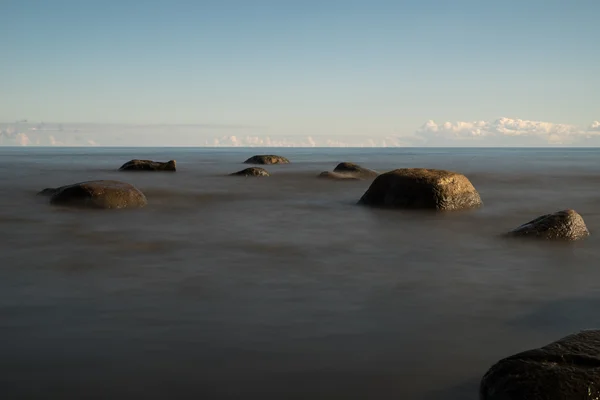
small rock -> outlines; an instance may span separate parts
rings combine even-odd
[[[376,171],[361,167],[361,166],[353,163],[347,162],[343,162],[338,164],[333,171],[337,173],[350,175],[355,177],[364,179],[369,178],[373,178],[379,175]]]
[[[469,180],[463,175],[455,172],[443,170],[414,168],[405,168],[383,173],[377,177],[359,201],[359,204],[378,207],[417,209],[456,210],[478,207],[482,205],[480,196]]]
[[[132,185],[124,182],[108,180],[93,181],[83,182],[54,189],[45,189],[37,194],[42,195],[50,195],[50,204],[64,206],[83,208],[116,209],[125,208],[139,208],[143,207],[147,204],[147,200],[144,194]]]
[[[267,177],[271,175],[265,169],[258,167],[251,167],[231,174],[229,175],[234,176],[255,177],[260,177],[262,176]]]
[[[508,233],[508,236],[523,237],[531,237],[550,240],[568,240],[572,241],[581,239],[589,236],[589,232],[583,219],[576,211],[569,209],[541,216],[531,221],[516,228]]]
[[[159,162],[148,160],[142,160],[134,159],[122,165],[119,169],[119,171],[163,171],[176,172],[176,161],[172,160],[165,162]]]
[[[483,400],[555,400],[596,399],[600,398],[600,330],[589,330],[570,335],[541,348],[525,351],[501,360],[491,367],[481,380],[479,398]]]
[[[256,155],[249,158],[243,163],[250,164],[261,164],[265,165],[276,164],[287,164],[291,162],[285,157],[274,155]]]
[[[327,171],[324,171],[318,175],[318,178],[334,180],[360,180],[357,177],[350,175],[339,173]]]

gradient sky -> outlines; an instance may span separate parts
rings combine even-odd
[[[0,121],[8,122],[23,118],[33,121],[162,124],[216,124],[250,126],[284,134],[385,135],[411,133],[428,120],[443,121],[491,120],[501,117],[581,125],[600,119],[600,0],[448,1],[256,0],[174,1],[138,0],[0,0]]]

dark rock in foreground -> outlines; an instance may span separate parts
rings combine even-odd
[[[354,176],[335,172],[324,171],[318,175],[318,178],[324,179],[337,180],[358,180],[360,179]]]
[[[250,164],[260,164],[264,165],[279,164],[287,164],[291,162],[285,157],[274,155],[256,155],[249,158],[243,163]]]
[[[398,169],[379,175],[374,181],[359,201],[359,204],[377,207],[416,209],[456,210],[478,207],[482,205],[480,196],[469,180],[463,175],[456,172],[432,169],[408,168],[404,169]]]
[[[589,232],[583,219],[576,211],[569,209],[541,216],[527,223],[522,225],[508,233],[507,236],[518,237],[530,237],[551,240],[568,240],[572,241],[581,239],[589,236]]]
[[[229,175],[234,176],[255,177],[260,177],[262,176],[267,177],[271,175],[265,169],[258,167],[251,167],[231,174]]]
[[[119,171],[163,171],[176,172],[176,161],[172,160],[165,162],[159,162],[148,160],[141,160],[135,159],[126,163],[119,168]]]
[[[361,167],[361,166],[353,163],[347,162],[343,162],[338,164],[333,171],[336,173],[350,175],[355,177],[364,179],[377,177],[379,175],[376,171]]]
[[[522,352],[501,360],[490,368],[483,377],[480,386],[480,400],[563,400],[596,399],[600,398],[600,330],[589,330],[568,336],[541,348]]]
[[[103,180],[78,183],[53,189],[45,189],[37,194],[42,195],[50,195],[50,204],[64,206],[83,208],[112,209],[127,208],[137,208],[144,207],[147,203],[145,195],[132,185],[119,181]]]

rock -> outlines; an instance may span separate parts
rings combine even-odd
[[[291,162],[285,157],[274,155],[256,155],[249,158],[243,163],[250,164],[261,164],[265,165],[276,164],[287,164]]]
[[[570,335],[541,348],[525,351],[501,360],[491,367],[481,380],[479,396],[480,400],[545,400],[596,399],[600,398],[600,330],[589,330]]]
[[[456,210],[478,207],[482,205],[480,196],[469,180],[464,175],[451,171],[431,169],[409,168],[405,169],[398,169],[379,175],[374,181],[359,201],[359,204],[378,207],[417,209]]]
[[[144,207],[147,203],[145,195],[132,185],[120,181],[104,180],[83,182],[54,189],[45,189],[38,194],[50,195],[50,204],[83,208],[113,209],[118,208],[137,208]]]
[[[251,167],[231,174],[229,175],[234,176],[256,177],[259,177],[263,176],[267,177],[271,175],[265,169],[258,167]]]
[[[359,178],[373,178],[379,175],[376,171],[361,167],[362,166],[352,163],[347,162],[343,162],[338,164],[333,171],[337,173],[350,175]]]
[[[119,171],[163,171],[176,172],[176,161],[172,160],[165,162],[159,162],[148,160],[142,160],[134,159],[122,165],[119,169]]]
[[[568,209],[549,214],[543,215],[508,232],[507,236],[514,237],[529,237],[550,240],[564,240],[575,241],[589,236],[589,232],[581,215],[572,209]]]
[[[356,177],[351,175],[343,174],[335,172],[324,171],[318,175],[318,178],[336,180],[358,180],[360,179]]]

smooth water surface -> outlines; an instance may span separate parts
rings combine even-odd
[[[492,363],[513,353],[545,344],[577,330],[600,327],[600,232],[600,149],[378,149],[0,148],[0,391],[9,399],[477,399],[478,380]],[[343,160],[381,171],[404,167],[444,168],[467,174],[482,196],[484,208],[462,212],[438,213],[370,209],[355,205],[371,181],[328,181],[315,178],[319,172],[332,169]],[[150,205],[140,210],[85,211],[53,207],[35,195],[39,190],[94,179],[119,179],[134,184],[146,194]],[[572,208],[582,214],[593,236],[572,245],[506,240],[499,235],[544,213]],[[266,178],[243,178],[226,176],[247,166],[241,163],[251,155],[268,153],[289,157],[293,164],[266,167],[273,176]],[[116,168],[132,158],[177,159],[178,173],[118,173]]]

